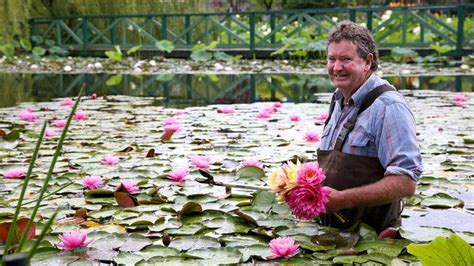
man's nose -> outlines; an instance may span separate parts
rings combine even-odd
[[[333,71],[338,71],[342,70],[342,65],[340,61],[338,60],[337,59],[334,63],[333,67]]]

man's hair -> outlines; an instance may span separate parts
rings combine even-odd
[[[353,22],[345,20],[340,22],[333,28],[329,34],[327,42],[327,48],[332,42],[338,43],[344,40],[349,41],[355,44],[357,48],[357,52],[360,57],[364,59],[367,59],[368,54],[373,53],[373,60],[370,70],[375,71],[378,67],[378,53],[377,49],[376,44],[369,30],[368,29]]]

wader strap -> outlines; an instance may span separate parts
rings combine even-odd
[[[341,130],[336,142],[334,150],[342,151],[342,147],[348,135],[353,129],[356,123],[358,115],[364,111],[382,94],[387,91],[395,91],[395,89],[389,85],[385,84],[374,89],[367,94],[363,100],[358,112],[354,112],[352,116],[348,119]]]
[[[333,93],[330,104],[328,116],[324,123],[324,126],[325,128],[331,118],[333,112],[335,107],[336,99],[336,93]]]

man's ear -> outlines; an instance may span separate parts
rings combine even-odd
[[[367,71],[370,70],[371,67],[374,59],[374,55],[371,53],[370,52],[367,56],[366,63],[366,65],[364,69]]]

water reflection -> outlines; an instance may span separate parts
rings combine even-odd
[[[86,94],[91,94],[95,92],[98,96],[122,94],[126,95],[156,97],[155,104],[170,107],[200,106],[215,103],[248,103],[258,101],[271,101],[310,102],[317,101],[315,94],[325,92],[333,92],[333,87],[326,75],[269,74],[212,75],[186,74],[135,75],[119,74],[40,74],[22,73],[18,74],[2,73],[0,77],[2,97],[0,99],[0,107],[13,106],[22,102],[37,101],[49,101],[53,98],[60,97],[72,97],[76,96],[82,84],[86,83]],[[473,91],[474,76],[440,76],[398,77],[385,77],[399,89],[406,90],[418,89],[425,90],[462,91]]]

